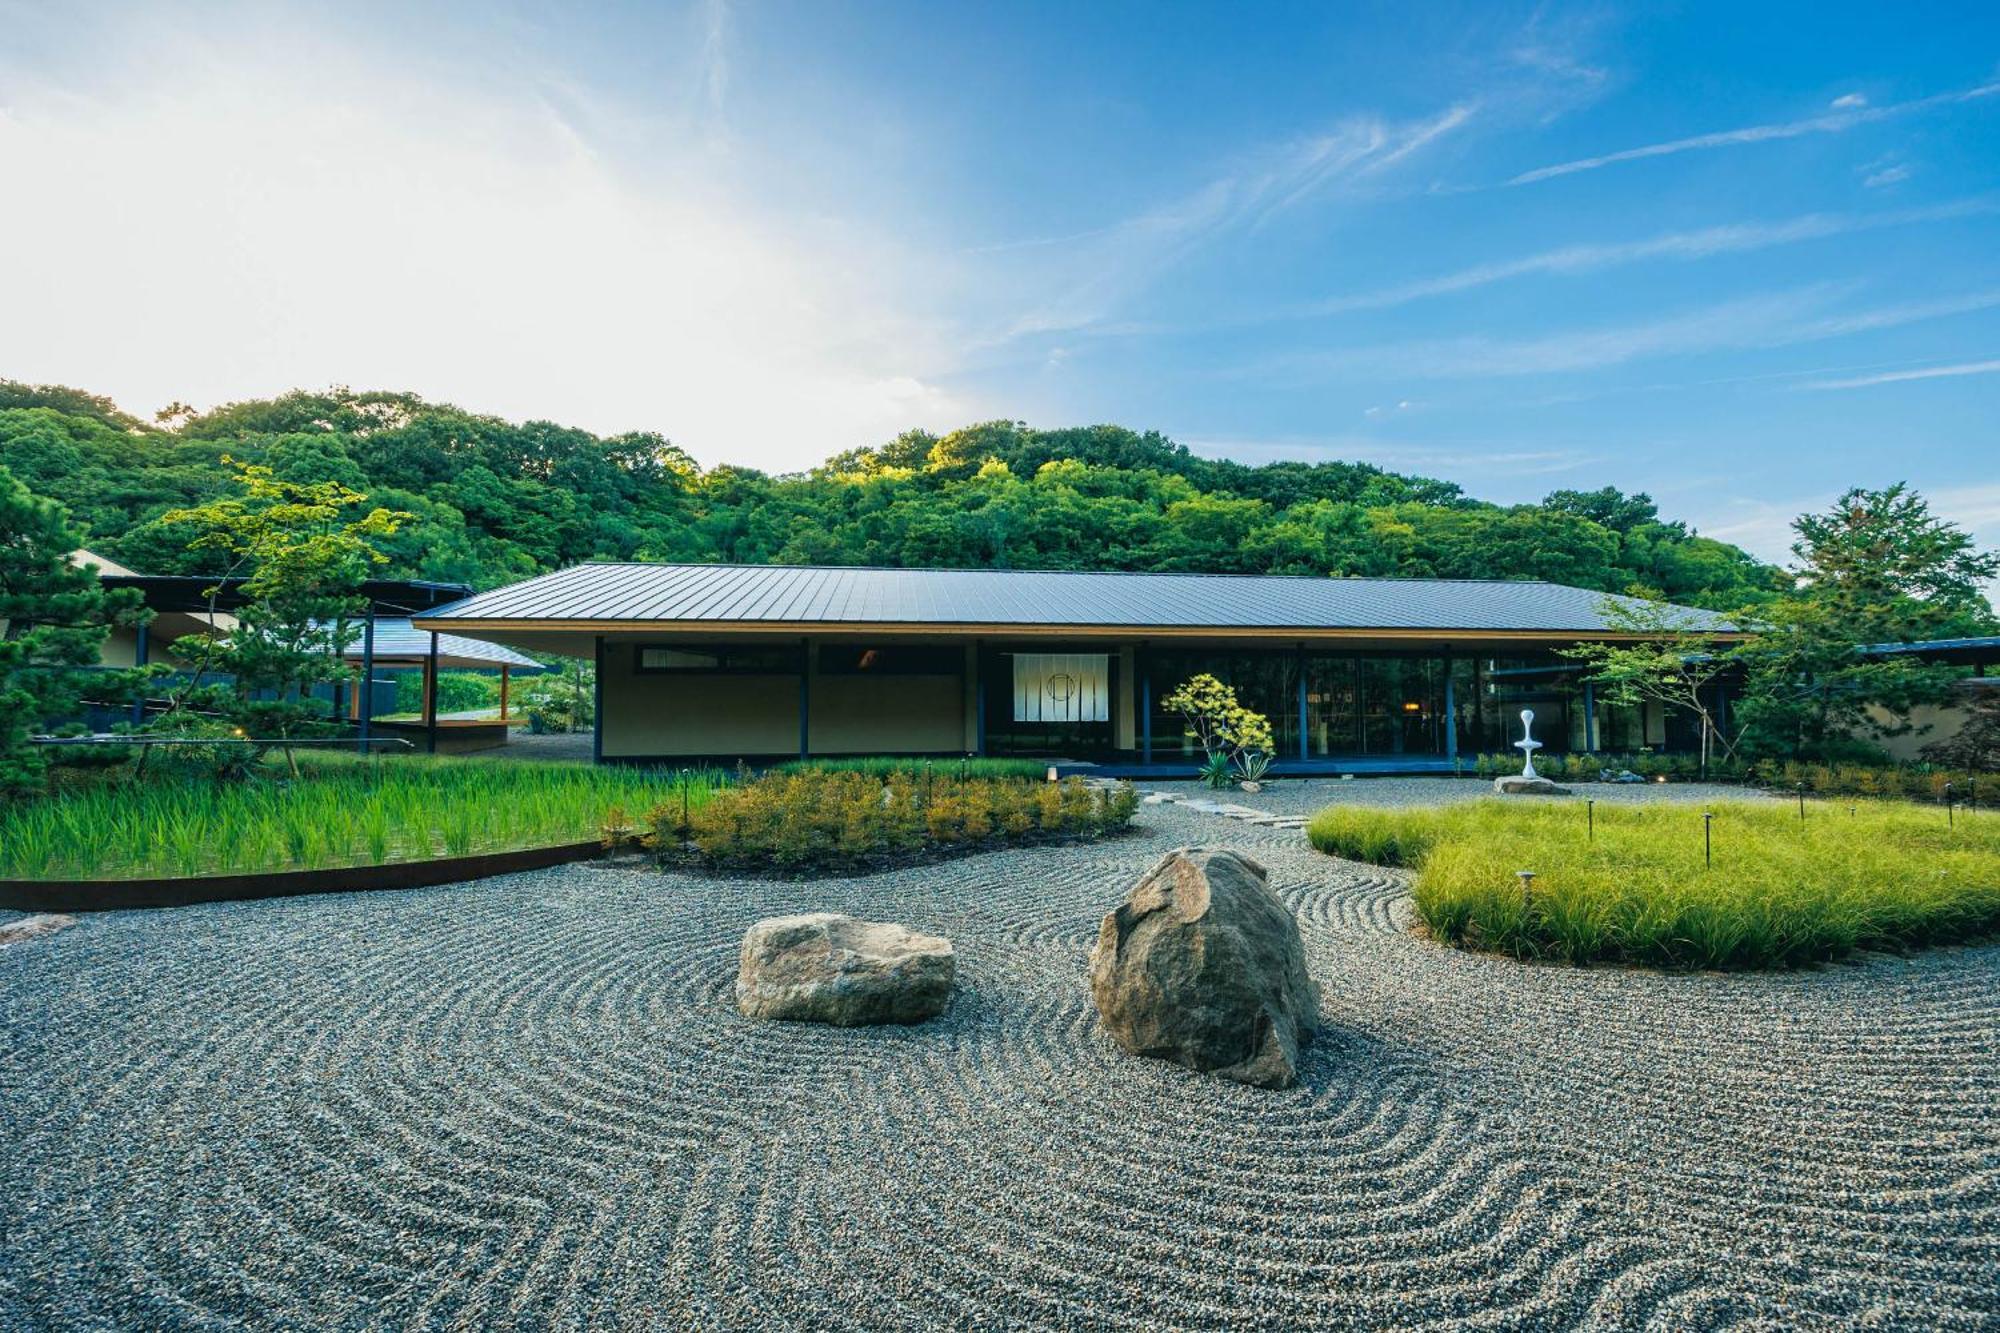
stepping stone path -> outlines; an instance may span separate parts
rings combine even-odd
[[[1303,829],[1308,821],[1308,816],[1275,813],[1217,799],[1185,795],[1168,791],[1146,791],[1140,800],[1142,805],[1176,804],[1185,809],[1250,823],[1261,827]],[[1110,787],[1117,785],[1102,779],[1089,779],[1090,785]]]

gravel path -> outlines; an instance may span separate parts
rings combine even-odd
[[[682,1327],[743,1329],[2000,1327],[2000,947],[1960,948],[1799,974],[1690,977],[1521,965],[1439,949],[1407,934],[1407,895],[1394,875],[1312,854],[1299,834],[1150,806],[1133,835],[1096,846],[999,854],[858,881],[720,883],[582,865],[448,889],[297,899],[106,916],[1,951],[0,1327]],[[1081,977],[1098,917],[1164,848],[1205,841],[1264,858],[1303,925],[1328,1024],[1297,1089],[1266,1093],[1122,1055],[1099,1035]],[[742,1020],[728,1005],[738,935],[757,916],[825,906],[904,922],[958,942],[962,988],[946,1017],[913,1029],[843,1031]]]
[[[1331,804],[1410,806],[1434,805],[1493,797],[1491,780],[1401,777],[1395,778],[1315,779],[1282,779],[1266,783],[1261,793],[1249,794],[1232,787],[1217,793],[1194,781],[1163,782],[1139,781],[1142,790],[1171,792],[1183,797],[1210,798],[1278,814],[1310,815]],[[1573,785],[1571,797],[1514,799],[1549,799],[1582,805],[1586,799],[1604,804],[1737,801],[1772,799],[1765,789],[1735,784],[1689,783],[1650,783],[1628,784],[1587,783]]]

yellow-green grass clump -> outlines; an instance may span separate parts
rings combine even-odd
[[[69,790],[0,810],[0,880],[105,879],[244,873],[383,864],[585,841],[634,818],[679,786],[680,778],[635,769],[419,756],[359,760],[339,755],[300,755],[300,776],[292,779],[273,759],[249,781],[220,782],[171,778],[110,782]],[[702,773],[689,778],[689,804],[696,807],[708,800],[720,776]]]
[[[1808,805],[1804,820],[1790,802],[1634,805],[1597,804],[1591,833],[1584,803],[1487,800],[1436,808],[1329,807],[1307,825],[1311,844],[1332,856],[1415,868],[1414,903],[1419,918],[1434,937],[1455,946],[1527,958],[1623,962],[1671,968],[1753,968],[1801,965],[1838,958],[1860,948],[1904,948],[1973,938],[2000,928],[2000,816],[1910,804]],[[1704,813],[1711,814],[1712,865],[1704,861]],[[1518,871],[1535,872],[1525,889]]]

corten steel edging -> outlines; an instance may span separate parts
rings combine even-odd
[[[428,887],[588,860],[604,853],[602,841],[591,841],[464,856],[357,866],[247,874],[115,880],[0,880],[0,908],[32,912],[84,912],[166,907],[324,893]]]

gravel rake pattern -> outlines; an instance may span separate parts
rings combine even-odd
[[[333,1327],[1074,1328],[2000,1327],[2000,948],[1952,949],[1807,973],[1714,977],[1535,967],[1445,950],[1412,937],[1401,877],[1313,854],[1298,834],[1156,806],[1129,837],[821,883],[713,881],[594,866],[558,868],[452,889],[232,904],[105,917],[0,951],[8,1153],[0,1161],[0,1327]],[[1272,1094],[1122,1055],[1097,1030],[1082,963],[1102,914],[1165,848],[1204,841],[1257,855],[1300,921],[1327,1006],[1299,1088]],[[743,1020],[730,1005],[737,942],[754,918],[813,907],[899,921],[955,939],[961,988],[945,1017],[916,1028],[844,1030]]]

